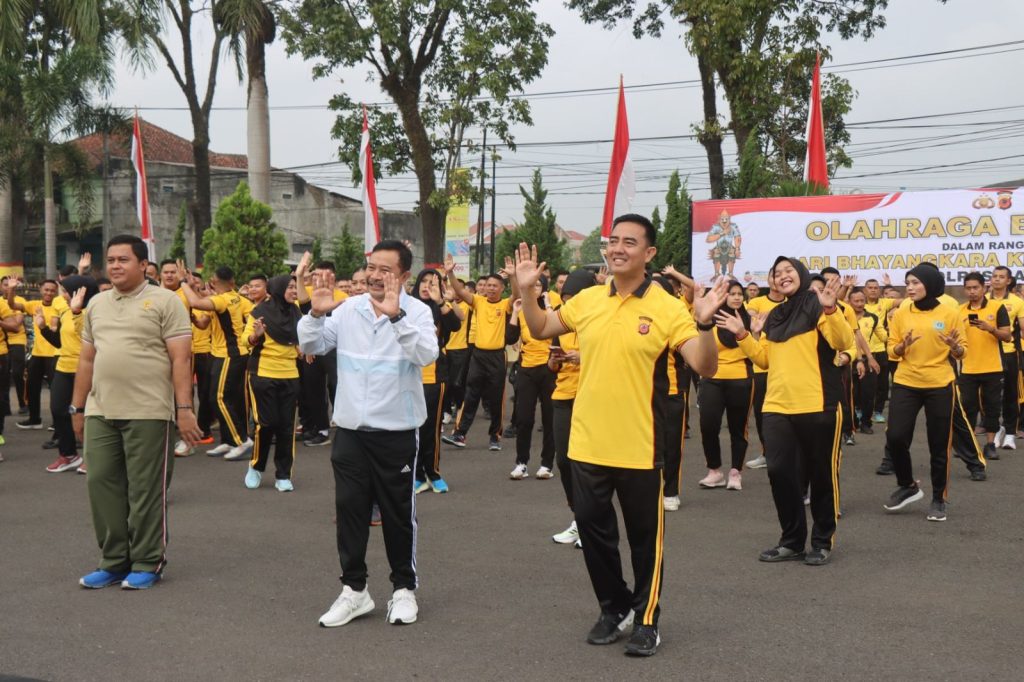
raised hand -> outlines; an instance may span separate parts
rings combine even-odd
[[[371,304],[378,313],[387,317],[392,318],[399,314],[400,310],[399,304],[402,287],[397,277],[392,272],[385,272],[382,276],[385,293],[383,301],[379,302],[371,296],[369,300]]]
[[[297,283],[301,286],[303,279],[308,271],[311,264],[312,256],[311,252],[305,251],[296,267],[295,274]]]
[[[726,300],[730,282],[725,278],[721,278],[706,292],[704,287],[699,285],[695,286],[693,306],[693,316],[698,323],[707,325],[712,322],[716,312]]]
[[[456,266],[454,258],[451,253],[446,253],[445,256],[443,266],[446,275],[451,276],[454,271]]]
[[[176,262],[177,276],[181,282],[188,284],[192,281],[190,275],[188,268],[187,268],[183,259],[177,259]]]
[[[512,305],[512,316],[516,318],[521,311],[522,309],[522,298],[517,298]]]
[[[455,293],[453,288],[449,286],[445,288],[443,292],[443,296],[444,300],[450,304],[454,302],[456,297]]]
[[[514,277],[516,273],[515,260],[511,256],[506,256],[504,268],[501,270],[500,274],[504,274],[506,277],[510,278]]]
[[[432,301],[437,304],[441,304],[442,298],[440,289],[439,280],[435,278],[431,278],[431,281],[429,285],[429,294]]]
[[[81,254],[78,266],[79,275],[87,275],[91,268],[92,260],[91,252],[86,251]]]
[[[751,315],[750,328],[751,335],[757,336],[762,332],[768,316],[768,313],[758,313]]]
[[[823,308],[833,308],[836,306],[838,295],[842,285],[839,279],[834,279],[828,283],[820,290],[815,290],[818,298]]]
[[[731,332],[737,336],[741,336],[746,331],[738,312],[729,313],[725,311],[718,311],[714,316],[714,321],[717,327],[724,329]]]
[[[261,317],[253,319],[253,329],[252,336],[258,338],[264,334],[266,329],[263,317]]]
[[[854,275],[847,275],[842,278],[842,286],[852,288],[857,285],[858,278]]]
[[[891,278],[888,272],[883,273],[882,282],[883,286],[888,287],[892,285]]]
[[[7,284],[10,289],[15,290],[23,286],[24,283],[22,279],[16,276],[10,276],[7,280]]]
[[[84,306],[84,302],[86,293],[86,287],[80,287],[75,291],[70,300],[69,305],[72,313],[77,314],[81,312]]]
[[[515,273],[520,292],[532,291],[534,286],[539,280],[541,271],[545,264],[537,262],[537,250],[535,245],[531,247],[524,242],[521,242],[516,253],[515,264]]]
[[[671,276],[679,272],[670,264],[665,266],[662,270],[662,274],[667,276]]]
[[[312,311],[321,315],[331,312],[337,305],[334,300],[333,287],[333,282],[328,281],[329,278],[319,275],[313,275],[313,287],[310,297]]]
[[[601,265],[596,276],[596,280],[597,284],[602,285],[606,283],[608,276],[608,267],[605,265]]]
[[[36,311],[33,316],[33,321],[37,329],[42,329],[46,326],[46,322],[45,317],[40,306]]]

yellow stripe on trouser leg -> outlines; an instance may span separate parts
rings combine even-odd
[[[834,517],[836,522],[836,528],[838,528],[838,523],[840,502],[839,471],[841,455],[841,449],[842,419],[841,413],[838,409],[835,414],[835,424],[832,451],[829,458],[831,469],[831,477],[833,488]],[[837,529],[833,534],[830,540],[830,549],[834,548],[834,542]]]
[[[254,442],[251,455],[250,466],[255,467],[258,462],[260,449],[261,431],[262,431],[258,413],[256,394],[252,386],[249,374],[247,372],[246,379],[246,392],[252,411],[254,427],[254,434],[253,438]]]
[[[644,614],[642,625],[653,625],[654,614],[657,608],[660,590],[660,584],[662,577],[662,571],[664,540],[664,515],[663,498],[664,482],[660,479],[659,494],[657,498],[658,510],[658,522],[655,558],[647,607]]]
[[[229,369],[230,362],[230,358],[224,358],[218,382],[217,391],[217,400],[218,408],[221,412],[224,421],[227,425],[231,436],[235,445],[239,445],[243,442],[235,428],[230,414],[224,401],[224,390]]]

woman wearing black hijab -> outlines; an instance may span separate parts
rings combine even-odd
[[[750,361],[741,349],[734,333],[725,328],[715,328],[719,360],[717,373],[712,377],[701,381],[699,391],[700,416],[702,443],[709,474],[698,483],[703,488],[725,487],[737,491],[742,489],[741,473],[748,444],[747,433],[748,421],[753,399],[752,367]],[[719,308],[719,313],[738,318],[746,331],[750,330],[750,317],[744,306],[745,288],[737,280],[729,283],[726,302]],[[727,418],[731,444],[731,467],[727,476],[721,471],[722,457],[719,436],[723,415]]]
[[[843,390],[835,355],[855,345],[852,330],[837,306],[839,279],[817,291],[810,288],[811,276],[797,258],[779,257],[771,268],[777,290],[788,299],[765,316],[752,319],[749,334],[739,317],[722,312],[716,316],[717,325],[733,333],[741,349],[760,367],[767,369],[767,391],[762,411],[768,473],[782,532],[778,545],[760,553],[760,561],[773,562],[803,559],[808,565],[823,565],[830,560],[839,506],[837,478],[841,422],[837,411]],[[811,551],[805,554],[807,527],[802,480],[810,480],[812,525]]]
[[[437,493],[447,493],[450,488],[439,472],[440,442],[448,364],[444,349],[451,334],[457,332],[461,325],[461,309],[453,307],[450,295],[445,291],[441,278],[436,270],[426,269],[419,273],[412,287],[412,295],[430,307],[438,337],[439,353],[436,361],[422,370],[423,389],[427,408],[427,419],[419,430],[419,447],[414,485],[417,493],[430,489]]]
[[[69,305],[62,310],[55,326],[39,325],[42,334],[52,345],[60,350],[50,388],[50,405],[54,428],[54,437],[58,445],[58,459],[47,468],[48,472],[56,473],[77,468],[80,473],[85,473],[85,465],[77,453],[77,446],[69,412],[78,360],[81,349],[81,333],[84,323],[83,311],[93,296],[100,292],[94,278],[76,275],[63,278],[61,283],[62,295]]]
[[[917,417],[923,406],[925,412],[933,493],[927,521],[942,521],[946,520],[946,498],[953,413],[956,406],[955,373],[949,359],[960,360],[966,351],[966,336],[959,309],[940,304],[939,297],[944,294],[944,277],[936,267],[923,264],[908,271],[906,278],[906,292],[911,304],[898,310],[890,321],[888,345],[889,352],[900,359],[892,383],[886,441],[899,487],[892,493],[885,507],[886,511],[896,511],[924,497],[913,476],[910,450]]]
[[[247,488],[258,489],[267,464],[272,444],[277,443],[274,451],[275,487],[279,492],[293,492],[294,437],[299,388],[297,325],[302,313],[309,310],[308,302],[301,308],[295,305],[297,291],[294,278],[289,274],[268,279],[266,287],[268,296],[251,311],[242,337],[250,350],[247,368],[247,394],[254,426],[252,456],[244,481]]]

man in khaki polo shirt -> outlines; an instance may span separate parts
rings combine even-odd
[[[97,570],[79,579],[84,588],[102,588],[119,582],[126,589],[146,589],[159,581],[164,564],[167,538],[166,487],[173,461],[170,452],[175,418],[182,437],[191,445],[201,438],[192,406],[190,317],[175,293],[146,282],[147,247],[139,237],[123,235],[112,238],[107,247],[107,274],[115,288],[94,297],[85,313],[81,351],[70,410],[76,435],[82,438],[88,467],[87,482],[95,532],[103,555]]]

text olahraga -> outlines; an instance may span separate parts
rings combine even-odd
[[[843,231],[841,221],[813,221],[807,225],[806,234],[809,239],[814,241],[835,240],[869,240],[983,237],[999,237],[1000,233],[994,220],[989,216],[982,216],[975,221],[965,216],[955,216],[944,220],[935,216],[924,221],[916,218],[857,220],[847,233]],[[1009,220],[1009,235],[1024,235],[1024,215],[1010,215]]]

